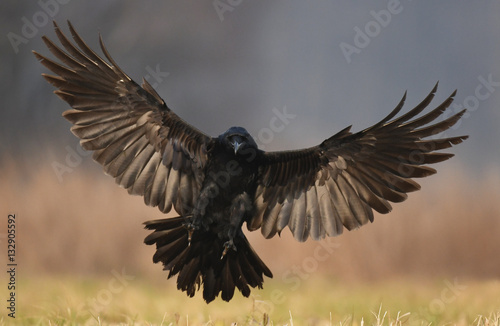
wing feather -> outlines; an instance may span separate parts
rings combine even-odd
[[[306,213],[307,192],[301,192],[298,198],[292,202],[292,208],[288,224],[293,234],[297,240],[302,242],[308,239],[309,234],[310,224],[310,216],[307,216]],[[281,225],[277,226],[281,228]]]
[[[203,181],[208,148],[213,139],[185,122],[167,107],[165,103],[147,81],[143,80],[142,87],[133,81],[116,63],[107,50],[101,36],[99,36],[100,47],[107,60],[103,59],[86,44],[68,21],[73,43],[54,21],[55,32],[62,48],[44,35],[43,40],[48,49],[57,60],[50,59],[34,51],[38,60],[56,75],[43,74],[44,78],[56,88],[55,93],[73,108],[62,114],[73,125],[72,132],[78,137],[83,148],[94,152],[93,158],[103,166],[105,172],[115,178],[117,183],[127,189],[129,193],[143,196],[146,204],[159,207],[162,212],[170,212],[172,205],[186,213],[186,208],[193,207]]]
[[[342,233],[342,229],[340,223],[340,217],[338,213],[337,209],[333,204],[330,193],[328,187],[324,185],[319,187],[316,185],[318,195],[318,199],[319,209],[323,226],[325,230],[327,235],[334,236]]]
[[[373,210],[382,213],[388,213],[392,208],[390,202],[401,202],[407,198],[407,193],[418,190],[421,186],[412,178],[419,178],[434,174],[436,170],[426,165],[440,162],[449,159],[454,154],[437,152],[463,142],[468,136],[451,137],[438,139],[428,137],[438,134],[454,125],[463,115],[465,111],[461,111],[442,121],[435,122],[451,104],[456,91],[434,109],[425,114],[421,115],[434,97],[438,87],[437,83],[426,98],[410,111],[397,117],[403,106],[406,99],[406,92],[394,110],[378,123],[357,133],[351,133],[349,127],[342,130],[317,146],[295,151],[273,152],[264,152],[259,172],[259,185],[255,197],[256,215],[246,224],[251,231],[261,227],[263,235],[268,238],[282,231],[287,225],[297,240],[304,241],[310,236],[317,241],[326,235],[333,236],[341,234],[344,228],[351,230],[373,221]]]
[[[315,186],[311,186],[306,193],[306,197],[305,210],[306,217],[310,222],[310,235],[313,240],[318,240],[324,237],[324,229],[321,222],[321,217],[318,204],[318,199]]]
[[[276,205],[269,207],[270,206],[267,207],[265,212],[264,213],[262,228],[262,234],[263,234],[265,238],[270,238],[274,236],[278,230],[277,229],[277,219],[282,207],[282,205]]]
[[[289,198],[285,200],[277,217],[276,226],[276,228],[278,232],[284,228],[288,225],[290,220],[290,216],[292,212],[295,201],[291,198]]]

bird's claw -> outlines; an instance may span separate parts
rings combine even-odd
[[[191,244],[192,236],[194,232],[194,231],[199,229],[199,226],[191,222],[187,223],[185,225],[186,229],[187,227],[188,233],[188,245],[190,246]]]
[[[190,246],[191,245],[192,235],[194,233],[194,229],[188,229],[188,246]]]
[[[224,257],[230,249],[237,251],[237,249],[232,239],[224,243],[224,248],[221,258],[222,260]]]

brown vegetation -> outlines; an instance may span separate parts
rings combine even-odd
[[[493,169],[476,174],[479,178],[473,179],[461,168],[450,163],[438,165],[439,173],[428,180],[422,180],[422,190],[409,196],[406,202],[394,205],[394,210],[388,215],[376,215],[374,223],[321,244],[310,240],[305,243],[297,243],[289,235],[288,230],[278,237],[265,241],[258,231],[249,234],[250,241],[259,254],[274,272],[275,278],[293,286],[313,273],[322,272],[343,280],[368,280],[399,276],[488,278],[500,276],[500,212],[498,205],[500,190],[500,172]],[[131,273],[161,277],[166,277],[160,266],[152,263],[153,248],[142,244],[148,232],[142,228],[142,222],[163,216],[157,209],[145,206],[141,198],[128,195],[126,191],[116,186],[111,178],[87,169],[90,158],[85,158],[84,163],[59,181],[50,163],[40,164],[36,172],[12,161],[0,165],[3,179],[0,185],[1,214],[15,213],[17,220],[18,262],[25,275],[36,275],[41,273],[70,274],[100,274],[124,268]]]

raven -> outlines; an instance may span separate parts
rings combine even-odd
[[[145,238],[145,244],[157,246],[153,261],[162,263],[169,277],[177,275],[177,287],[191,297],[203,286],[203,298],[208,304],[219,295],[227,302],[233,297],[236,288],[247,298],[251,287],[262,287],[264,276],[272,278],[272,273],[251,247],[241,228],[245,221],[250,232],[260,228],[264,238],[271,238],[288,226],[296,241],[304,241],[310,237],[315,240],[341,234],[344,228],[351,230],[373,221],[373,210],[385,214],[391,210],[391,202],[405,201],[407,193],[420,189],[420,185],[412,179],[432,175],[437,171],[426,165],[446,160],[454,155],[438,151],[460,143],[469,136],[430,138],[453,126],[464,114],[465,110],[436,122],[453,100],[456,91],[430,112],[417,116],[429,105],[437,89],[437,84],[423,101],[407,113],[396,117],[405,102],[406,92],[395,109],[379,122],[355,134],[347,127],[316,146],[300,150],[269,152],[260,150],[251,135],[243,127],[232,127],[217,137],[210,137],[183,120],[171,110],[147,81],[137,84],[112,59],[99,35],[100,46],[107,62],[89,48],[68,21],[74,43],[69,40],[54,21],[55,32],[64,50],[43,35],[43,41],[59,63],[33,51],[36,58],[56,75],[41,74],[47,81],[56,87],[55,93],[72,107],[62,115],[73,124],[71,131],[81,139],[80,144],[85,150],[94,151],[93,159],[102,165],[106,174],[110,175],[131,194],[144,196],[145,203],[167,214],[173,207],[179,216],[145,222],[145,228],[154,231]]]

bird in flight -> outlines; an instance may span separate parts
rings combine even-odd
[[[316,146],[299,150],[268,152],[259,149],[251,135],[243,127],[232,127],[216,137],[209,136],[189,124],[172,111],[147,81],[137,84],[115,63],[99,37],[101,49],[107,61],[90,49],[68,21],[73,43],[54,22],[55,32],[63,49],[43,35],[43,40],[57,61],[33,51],[37,59],[55,75],[42,74],[44,78],[56,88],[55,93],[72,107],[62,114],[73,125],[71,131],[78,137],[83,148],[93,152],[93,159],[102,165],[106,174],[111,176],[131,194],[143,196],[145,203],[167,213],[174,209],[179,216],[145,222],[145,228],[153,231],[145,239],[145,244],[157,246],[153,261],[162,263],[169,277],[177,275],[177,287],[191,297],[202,287],[204,300],[209,303],[219,296],[227,302],[233,297],[236,288],[247,298],[251,288],[262,287],[265,276],[271,278],[273,274],[252,248],[242,230],[243,223],[251,231],[260,229],[264,238],[271,238],[288,227],[296,240],[302,241],[340,235],[344,229],[352,230],[374,220],[373,211],[384,214],[391,210],[391,203],[405,201],[408,193],[420,189],[420,185],[413,180],[434,174],[436,170],[426,165],[448,160],[453,154],[437,152],[462,142],[467,136],[431,138],[453,126],[464,114],[464,110],[440,121],[436,121],[452,102],[455,92],[435,108],[424,114],[419,114],[429,105],[437,89],[437,84],[423,101],[407,113],[397,116],[404,104],[406,93],[393,111],[373,126],[354,133],[347,127]]]

